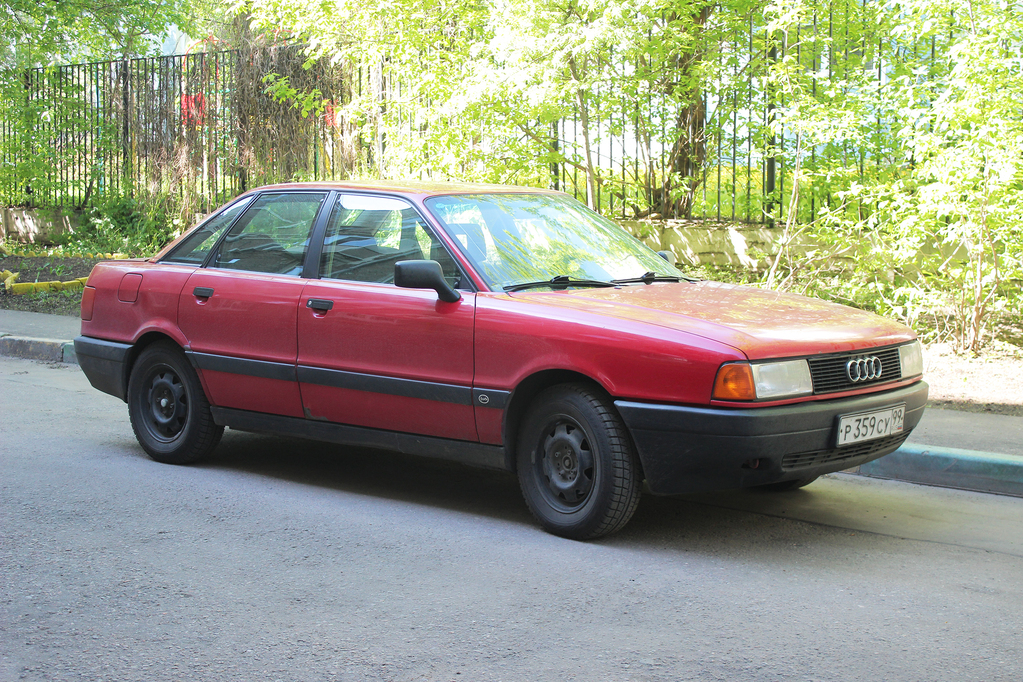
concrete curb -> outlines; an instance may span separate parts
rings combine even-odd
[[[905,443],[899,450],[882,458],[847,471],[859,475],[972,491],[1023,497],[1023,457],[993,453]],[[12,356],[18,358],[77,364],[73,342],[51,339],[19,337],[0,332],[0,356]]]
[[[77,364],[74,343],[62,340],[20,337],[0,333],[0,355],[28,359]]]
[[[853,472],[866,476],[904,481],[936,486],[1023,497],[1023,458],[1010,455],[921,445],[906,443],[897,451],[879,459],[860,466]]]

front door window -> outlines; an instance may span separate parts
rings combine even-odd
[[[238,220],[223,240],[219,252],[210,263],[212,267],[282,275],[298,276],[302,274],[304,257],[309,245],[312,226],[326,193],[296,193],[262,194]]]
[[[359,195],[344,195],[335,205],[329,217],[320,264],[321,278],[364,282],[393,283],[394,265],[397,261],[430,259],[439,261],[448,283],[457,288],[465,281],[455,263],[442,244],[410,204],[400,199]]]

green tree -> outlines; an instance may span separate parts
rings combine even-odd
[[[834,253],[856,256],[854,287],[867,292],[883,311],[900,313],[910,322],[926,315],[939,333],[946,332],[959,348],[976,352],[990,336],[997,316],[1017,305],[1023,273],[1023,130],[1023,13],[1017,1],[972,0],[964,5],[951,0],[892,0],[870,8],[873,24],[900,44],[899,58],[881,64],[883,78],[872,83],[858,70],[831,78],[819,92],[806,88],[807,75],[781,62],[773,71],[774,83],[788,96],[788,105],[779,112],[778,122],[804,134],[803,149],[835,144],[878,149],[866,171],[833,186],[842,202],[809,227],[819,242],[834,244]],[[773,4],[774,30],[792,36],[804,20],[811,2],[784,0]],[[803,185],[817,180],[807,172]],[[792,182],[794,195],[801,183]]]
[[[309,43],[311,57],[336,60],[365,75],[363,86],[342,109],[374,143],[377,174],[426,175],[543,185],[554,183],[551,164],[565,164],[581,173],[583,192],[592,206],[600,189],[642,212],[673,216],[688,213],[705,158],[706,80],[704,56],[717,50],[723,36],[748,23],[755,4],[747,0],[728,0],[723,4],[700,0],[542,0],[469,2],[393,0],[385,4],[339,1],[246,0],[236,5],[263,31],[291,31]],[[614,166],[607,157],[612,136],[635,143],[617,150]],[[567,119],[574,121],[571,132],[558,124]]]
[[[170,27],[176,25],[186,30],[191,23],[192,3],[187,0],[21,0],[0,0],[0,33],[7,39],[0,51],[0,67],[24,67],[85,58],[128,58],[145,54],[152,50]]]
[[[476,107],[495,116],[495,123],[509,127],[507,138],[524,137],[534,148],[533,156],[547,161],[566,162],[583,173],[586,201],[594,207],[598,185],[625,202],[640,195],[656,205],[647,211],[673,216],[687,213],[704,158],[704,126],[706,109],[702,58],[717,42],[723,23],[707,23],[713,5],[701,0],[678,2],[647,0],[628,4],[615,0],[534,0],[514,3],[492,17],[493,35],[475,62],[471,85]],[[634,139],[641,173],[625,174],[620,169],[634,167],[623,147],[616,167],[598,157],[605,141],[613,137]],[[575,122],[573,136],[551,134],[552,127],[565,118]]]

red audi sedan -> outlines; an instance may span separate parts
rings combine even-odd
[[[570,538],[593,539],[624,527],[637,506],[643,481],[654,495],[749,487],[790,489],[893,452],[920,420],[927,396],[920,345],[909,328],[863,311],[805,297],[688,278],[664,257],[563,193],[515,187],[435,184],[313,183],[262,187],[239,196],[151,259],[97,264],[82,299],[82,334],[75,342],[80,365],[94,387],[126,401],[133,429],[143,449],[158,462],[192,463],[214,450],[225,427],[397,450],[515,472],[530,511],[547,531]]]

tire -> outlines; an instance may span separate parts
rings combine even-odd
[[[754,489],[765,492],[783,492],[795,490],[802,488],[812,483],[817,480],[818,476],[814,476],[807,478],[797,479],[757,486]]]
[[[631,518],[639,502],[642,478],[630,436],[612,404],[602,392],[583,384],[566,384],[549,388],[537,396],[527,413],[520,429],[517,452],[517,471],[525,502],[533,515],[544,529],[558,536],[579,540],[595,539],[620,530]]]
[[[128,403],[131,425],[138,441],[151,458],[161,463],[174,464],[194,463],[207,455],[218,444],[224,429],[214,423],[208,402],[196,373],[178,347],[172,344],[159,342],[144,349],[132,367],[128,388]]]

